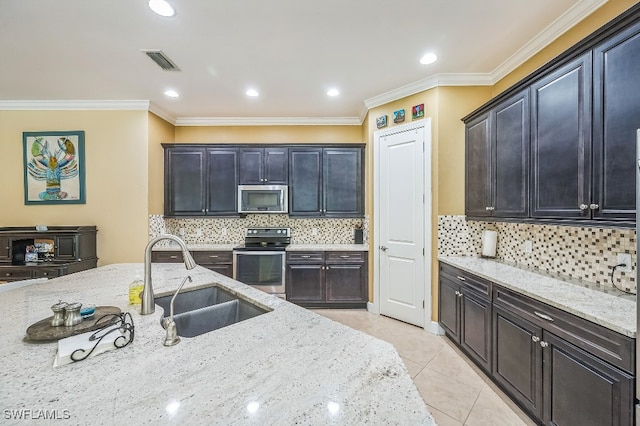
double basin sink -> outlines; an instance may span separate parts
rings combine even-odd
[[[204,287],[184,290],[177,295],[174,302],[174,314],[173,319],[176,325],[177,334],[182,337],[193,337],[234,324],[266,313],[270,310],[216,285],[212,285]],[[174,293],[167,295],[156,297],[154,302],[163,309],[164,313],[161,322],[170,315],[170,303]]]

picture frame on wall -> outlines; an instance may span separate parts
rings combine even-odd
[[[49,131],[45,132],[23,132],[24,201],[26,205],[47,204],[85,204],[85,164],[84,131]]]
[[[383,115],[381,116],[376,118],[376,124],[378,129],[382,128],[387,126],[387,115]]]
[[[403,109],[399,110],[397,110],[393,112],[393,115],[394,123],[397,123],[404,122],[405,118],[405,110]]]
[[[412,119],[416,119],[424,117],[424,104],[420,104],[412,107]]]

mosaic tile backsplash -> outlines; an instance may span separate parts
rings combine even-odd
[[[354,227],[361,224],[363,228],[364,244],[368,244],[368,217],[352,219],[303,219],[291,218],[287,215],[267,214],[258,214],[256,215],[248,215],[244,218],[165,218],[161,215],[150,215],[149,220],[149,236],[152,238],[163,233],[167,233],[179,236],[189,244],[241,244],[244,240],[246,227],[291,227],[291,240],[293,244],[354,244]]]
[[[602,286],[613,287],[611,280],[612,267],[617,264],[617,253],[631,254],[631,272],[626,273],[616,269],[614,279],[616,287],[636,293],[636,233],[634,229],[614,229],[570,226],[468,221],[464,216],[438,216],[438,254],[442,256],[480,256],[482,249],[482,234],[484,230],[494,230],[498,232],[496,258],[520,266],[535,268],[545,272]],[[525,249],[528,240],[533,248],[529,254]]]

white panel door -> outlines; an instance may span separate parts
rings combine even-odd
[[[425,263],[424,250],[425,246],[424,165],[424,127],[409,130],[380,137],[379,144],[379,209],[378,224],[379,240],[380,313],[419,326],[424,326],[425,316],[424,304],[425,296]]]

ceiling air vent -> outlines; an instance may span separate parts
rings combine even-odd
[[[166,71],[180,71],[176,64],[167,57],[162,51],[158,50],[142,50],[143,54],[144,53],[157,64],[161,68]]]

